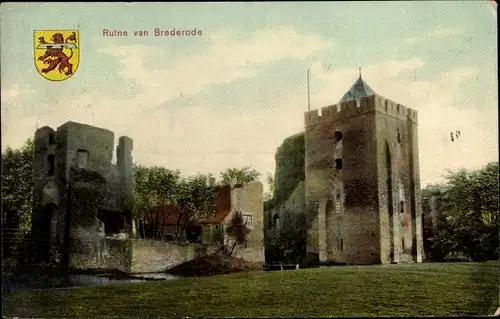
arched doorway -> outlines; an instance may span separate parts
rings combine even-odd
[[[37,250],[39,255],[42,259],[46,259],[50,256],[52,247],[56,244],[57,227],[58,219],[58,209],[57,205],[53,203],[49,203],[42,208],[39,220],[39,225],[37,242],[39,247]]]

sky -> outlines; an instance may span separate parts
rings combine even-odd
[[[134,161],[144,165],[157,165],[180,170],[183,174],[210,173],[217,175],[226,168],[249,166],[261,172],[263,183],[267,173],[275,173],[275,151],[286,137],[304,130],[303,114],[307,109],[307,69],[310,69],[310,90],[311,108],[315,109],[336,103],[355,81],[360,67],[363,78],[376,93],[419,111],[420,180],[425,184],[440,181],[448,169],[475,169],[498,159],[498,104],[497,15],[491,1],[413,2],[350,2],[160,3],[2,3],[0,12],[1,28],[1,103],[2,147],[20,147],[26,139],[33,136],[36,127],[49,126],[55,128],[70,120],[113,130],[116,140],[125,134],[134,140]],[[80,63],[74,75],[65,81],[53,82],[42,77],[34,67],[33,31],[78,29],[80,33]],[[201,36],[154,36],[154,28],[162,30],[200,30]],[[103,36],[103,29],[127,31],[128,37]],[[450,131],[461,130],[461,138],[451,143]],[[149,36],[134,36],[134,30],[149,30]]]

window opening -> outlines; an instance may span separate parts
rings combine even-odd
[[[335,159],[335,169],[339,169],[338,170],[342,169],[343,166],[342,159]]]
[[[340,131],[335,131],[334,134],[335,142],[338,142],[342,140],[343,138],[343,133]]]
[[[47,158],[48,162],[48,174],[49,176],[53,176],[55,172],[55,156],[52,154],[47,156],[49,157]]]
[[[88,167],[89,155],[88,151],[84,150],[78,150],[77,153],[77,167],[83,169],[84,169]]]
[[[242,215],[243,219],[243,222],[245,226],[249,229],[252,229],[253,227],[253,217],[252,215],[244,214]]]

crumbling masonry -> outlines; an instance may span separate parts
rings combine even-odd
[[[114,143],[114,133],[108,130],[73,122],[66,122],[55,131],[48,126],[36,130],[34,143],[35,155],[34,212],[32,230],[37,242],[36,252],[39,259],[49,259],[57,253],[67,257],[65,262],[72,266],[78,263],[93,261],[97,254],[96,239],[98,219],[104,226],[103,231],[108,235],[123,233],[129,234],[131,230],[131,219],[133,186],[132,165],[132,140],[127,137],[120,137],[116,152],[117,156],[116,166],[112,162]],[[116,260],[117,264],[127,264],[130,254],[115,254],[124,260]]]

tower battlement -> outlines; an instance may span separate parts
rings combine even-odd
[[[364,97],[360,99],[359,107],[354,99],[352,100],[324,107],[311,111],[305,112],[305,123],[306,127],[311,126],[325,122],[334,121],[338,119],[354,116],[364,113],[372,112],[376,109],[374,108],[375,102],[375,96],[371,95],[373,96]]]
[[[120,136],[118,146],[113,150],[115,135],[113,131],[106,129],[85,124],[70,121],[59,126],[56,130],[48,126],[44,126],[36,130],[34,139],[36,152],[44,152],[48,150],[56,148],[56,142],[60,142],[57,148],[63,147],[73,149],[78,148],[82,149],[91,148],[93,153],[106,154],[108,164],[111,163],[114,154],[119,155],[119,148],[124,155],[131,156],[133,148],[133,140],[127,136]],[[69,136],[72,141],[68,141]]]
[[[35,150],[36,152],[43,151],[47,151],[50,147],[50,146],[55,144],[56,133],[55,130],[48,126],[44,126],[36,130],[34,138],[34,144]]]
[[[417,124],[418,118],[418,113],[414,110],[377,94],[359,98],[359,106],[355,100],[347,101],[306,112],[305,113],[305,128],[326,122],[334,121],[340,119],[377,111],[399,119],[405,121],[411,121]]]
[[[410,121],[414,123],[418,123],[418,112],[413,109],[383,97],[379,95],[375,95],[375,105],[376,111],[380,112],[399,119],[405,121]]]

